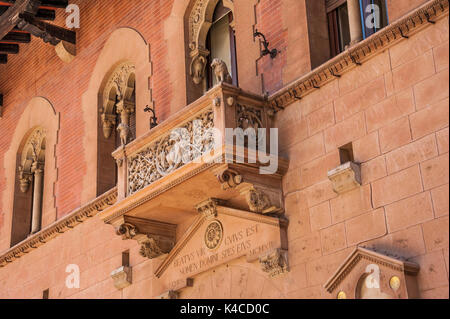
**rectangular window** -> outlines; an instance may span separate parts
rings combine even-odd
[[[347,0],[326,0],[326,5],[329,35],[331,58],[346,50],[346,47],[351,43],[349,16]],[[362,38],[365,39],[388,25],[388,17],[386,0],[358,0],[359,4],[362,29]]]
[[[350,31],[348,15],[348,10],[347,6],[346,1],[333,1],[328,3],[327,10],[329,32],[331,55],[333,57],[344,51],[346,47],[350,42]]]

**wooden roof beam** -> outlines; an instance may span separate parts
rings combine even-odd
[[[41,0],[40,3],[41,1],[40,7],[53,8],[65,8],[69,5],[69,1],[67,0]],[[16,0],[0,0],[0,5],[11,5],[16,3],[18,1]]]
[[[17,26],[22,30],[28,32],[37,37],[42,38],[45,42],[50,43],[53,45],[57,45],[59,42],[64,41],[72,44],[76,44],[76,32],[71,30],[47,23],[39,20],[35,18],[32,14],[27,13],[23,13],[19,15],[20,20]]]
[[[36,18],[43,20],[54,21],[56,17],[56,13],[55,10],[47,9],[41,9],[41,7],[37,12],[36,14]],[[1,2],[0,4],[0,16],[7,11],[10,6],[1,5]]]
[[[0,53],[7,54],[15,54],[19,53],[19,46],[18,44],[4,43],[0,43]]]
[[[29,33],[24,32],[10,31],[2,40],[1,38],[0,42],[15,43],[30,43],[31,41],[31,34]]]

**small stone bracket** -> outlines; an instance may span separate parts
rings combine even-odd
[[[225,205],[225,201],[220,199],[211,198],[207,200],[195,206],[195,207],[199,213],[204,215],[208,219],[217,217],[217,206],[223,206]]]
[[[122,266],[112,272],[111,276],[114,282],[114,286],[119,290],[121,290],[131,285],[132,281],[132,267]]]
[[[141,256],[151,259],[153,259],[170,252],[175,245],[176,241],[176,225],[140,218],[126,216],[122,216],[120,223],[116,230],[116,234],[122,237],[123,240],[129,240],[131,239],[136,240],[141,247],[140,252]]]
[[[279,275],[283,274],[289,271],[288,268],[288,251],[281,249],[277,249],[259,257],[259,262],[262,268],[262,271],[268,273],[270,277],[275,277]]]
[[[360,165],[353,162],[348,162],[328,172],[328,178],[332,183],[334,191],[338,194],[342,194],[349,191],[361,186],[361,172]]]
[[[168,291],[155,298],[158,299],[168,299],[166,300],[175,299],[179,299],[179,293],[175,291]]]

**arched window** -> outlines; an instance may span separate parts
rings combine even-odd
[[[37,233],[41,230],[43,197],[44,191],[44,175],[45,159],[46,137],[45,130],[41,128],[36,128],[31,133],[24,141],[17,154],[16,169],[16,174],[13,209],[13,215],[11,239],[11,247],[24,240],[31,234]]]
[[[212,61],[217,58],[225,62],[230,73],[233,85],[238,86],[237,75],[236,50],[235,32],[233,28],[234,18],[231,10],[223,5],[223,1],[219,1],[215,9],[213,16],[213,21],[207,37],[207,48],[210,53],[209,56],[209,65],[211,65]],[[217,80],[211,71],[211,68],[207,68],[208,72],[208,88],[210,88],[217,84]]]
[[[202,96],[205,92],[216,84],[216,80],[211,71],[211,63],[216,58],[225,62],[233,84],[238,86],[238,80],[236,60],[236,45],[234,27],[233,1],[229,0],[192,0],[185,17],[185,22],[187,41],[188,45],[186,55],[188,72],[187,83],[187,102],[190,103]]]
[[[130,63],[122,63],[111,72],[109,77],[106,78],[102,86],[99,96],[101,104],[98,131],[97,182],[97,195],[99,196],[114,187],[117,183],[117,169],[116,164],[111,154],[115,150],[123,145],[127,144],[136,138],[136,113],[135,66]]]

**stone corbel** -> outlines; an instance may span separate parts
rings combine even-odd
[[[361,174],[360,165],[352,162],[348,162],[328,172],[328,178],[332,183],[334,191],[338,194],[341,194],[352,190],[356,188],[361,186]]]
[[[268,194],[264,191],[255,187],[253,184],[247,183],[241,183],[237,188],[240,193],[244,196],[247,203],[251,212],[262,214],[275,214],[282,213],[283,209],[272,204],[272,201]]]
[[[195,207],[199,213],[203,215],[207,218],[209,219],[217,217],[217,206],[224,206],[225,202],[225,201],[219,199],[211,198],[199,204]]]
[[[128,240],[132,239],[137,241],[140,246],[140,255],[149,259],[153,259],[170,252],[174,246],[176,241],[176,225],[133,217],[124,216],[120,219],[122,223],[116,228],[116,234],[122,237],[123,240]]]
[[[207,62],[207,58],[209,55],[209,51],[205,49],[199,48],[195,48],[197,49],[192,50],[190,54],[191,60],[190,70],[190,74],[194,83],[197,85],[202,84],[205,77],[205,73]]]
[[[24,171],[24,170],[23,166],[19,166],[19,177],[20,189],[22,193],[26,193],[27,192],[32,181],[32,175]]]
[[[114,286],[119,290],[121,290],[131,285],[132,281],[132,267],[122,266],[112,272],[111,276],[114,282]]]
[[[288,272],[288,255],[287,251],[281,249],[277,249],[259,257],[259,262],[262,268],[262,271],[268,273],[270,277],[275,277],[282,274]]]
[[[240,173],[236,170],[229,167],[227,168],[218,170],[215,173],[218,180],[221,184],[223,190],[236,189],[244,198],[250,211],[259,214],[279,214],[283,212],[282,197],[279,190],[271,190],[271,186],[262,184],[254,181],[254,178],[248,178],[248,180]]]
[[[102,125],[104,137],[107,139],[108,139],[111,137],[112,131],[115,125],[116,121],[116,115],[114,114],[102,113],[101,116]]]

